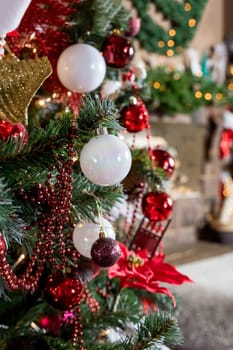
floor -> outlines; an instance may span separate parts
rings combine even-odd
[[[198,242],[192,245],[184,245],[179,247],[174,247],[168,252],[166,261],[172,263],[182,272],[192,278],[194,283],[170,288],[177,296],[180,300],[180,309],[178,318],[184,337],[184,345],[178,349],[187,350],[233,350],[233,246],[226,246],[219,244],[203,242]]]

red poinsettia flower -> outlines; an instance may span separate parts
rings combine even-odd
[[[150,260],[148,257],[147,251],[140,251],[138,252],[130,251],[121,243],[119,243],[122,253],[120,258],[117,263],[108,269],[108,275],[110,279],[116,277],[120,279],[120,288],[138,288],[146,290],[153,293],[161,293],[170,296],[175,304],[175,299],[171,292],[167,288],[160,285],[161,282],[178,285],[187,282],[191,282],[190,278],[182,274],[172,265],[164,262],[164,254],[154,255]]]

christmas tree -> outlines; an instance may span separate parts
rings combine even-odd
[[[149,115],[141,98],[134,99],[120,108],[110,99],[103,97],[102,82],[121,74],[122,82],[136,94],[140,79],[130,66],[134,53],[131,37],[137,33],[137,21],[133,20],[120,1],[93,1],[25,0],[16,5],[10,1],[1,5],[1,55],[0,68],[2,75],[0,93],[0,152],[1,156],[0,175],[1,198],[0,239],[1,349],[66,349],[159,349],[164,344],[180,344],[181,336],[174,313],[175,298],[161,282],[180,284],[190,280],[164,261],[165,257],[159,246],[170,220],[172,209],[172,200],[161,187],[163,178],[169,178],[174,169],[174,159],[164,150],[150,148]],[[125,129],[131,134],[146,129],[148,145],[146,150],[130,149],[118,134]],[[126,199],[127,203],[122,215],[114,214]],[[142,213],[138,223],[138,212],[141,205]]]

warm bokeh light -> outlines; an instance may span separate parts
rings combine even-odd
[[[165,42],[161,40],[161,41],[158,42],[158,46],[161,48],[163,48],[165,46]]]
[[[195,93],[195,97],[199,99],[202,97],[202,92],[200,91],[196,91]]]
[[[174,40],[168,40],[167,44],[168,46],[169,47],[173,47],[175,43]]]
[[[169,36],[173,37],[174,36],[176,35],[176,30],[172,28],[172,29],[169,30]]]
[[[233,82],[230,82],[227,87],[228,87],[229,90],[233,90]]]
[[[196,19],[192,18],[190,18],[188,22],[189,27],[195,27],[196,23]]]
[[[155,89],[159,89],[161,85],[160,82],[157,81],[153,83],[153,86]]]
[[[212,94],[208,92],[207,93],[206,92],[204,96],[205,100],[210,101],[212,98]]]
[[[174,55],[174,51],[170,49],[168,50],[167,51],[167,56],[171,57],[172,56]]]
[[[192,8],[191,4],[187,2],[188,3],[185,3],[184,7],[185,11],[189,12]]]
[[[216,99],[218,100],[222,100],[224,96],[223,93],[219,92],[217,93],[216,94]]]

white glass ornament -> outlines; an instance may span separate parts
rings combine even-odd
[[[109,97],[114,97],[114,95],[118,95],[119,92],[122,86],[121,82],[117,81],[109,80],[105,80],[102,86],[101,91],[101,96],[102,98]]]
[[[63,51],[58,60],[57,65],[57,71],[59,79],[64,86],[68,89],[75,92],[82,93],[87,93],[92,91],[99,87],[99,86],[103,81],[105,77],[106,71],[106,64],[104,59],[100,52],[97,49],[90,45],[81,43],[83,44],[75,44],[70,46]]]
[[[23,16],[25,12],[31,1],[32,0],[0,0],[0,37],[3,37],[8,33],[14,30],[18,27]]]
[[[93,138],[86,144],[81,151],[80,158],[80,163],[81,169],[84,175],[92,182],[97,185],[104,186],[108,186],[118,184],[126,177],[131,167],[132,159],[130,150],[127,144],[122,140],[118,137],[113,135],[107,134],[103,134],[97,136]]]
[[[92,246],[97,239],[99,238],[100,226],[100,220],[99,218],[95,218],[95,222],[92,222],[86,221],[82,223],[76,225],[76,226],[73,233],[73,242],[75,247],[81,255],[91,259],[91,250]],[[105,218],[101,218],[101,224],[106,237],[114,239],[116,238],[115,232],[111,223],[106,219]]]

